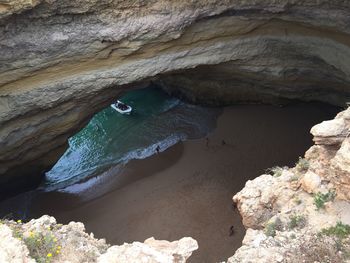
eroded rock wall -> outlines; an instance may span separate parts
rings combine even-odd
[[[107,105],[125,90],[138,87],[167,73],[177,72],[161,77],[159,82],[170,92],[181,94],[192,100],[217,104],[239,101],[270,101],[274,98],[300,98],[308,100],[320,100],[340,105],[349,99],[350,57],[349,43],[350,5],[347,1],[247,0],[165,1],[74,0],[12,1],[0,1],[0,183],[12,183],[34,181],[37,176],[54,164],[64,149],[68,138],[83,126],[92,115]],[[197,67],[193,71],[179,72]]]

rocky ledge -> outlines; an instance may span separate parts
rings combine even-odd
[[[106,106],[124,91],[133,88],[142,87],[152,80],[169,92],[193,101],[211,104],[226,104],[234,102],[256,102],[289,99],[318,100],[342,106],[350,97],[350,28],[350,2],[342,0],[273,0],[206,0],[184,1],[163,0],[159,1],[129,0],[0,0],[0,184],[12,192],[21,185],[37,184],[45,171],[55,163],[67,147],[67,139],[85,125],[91,116]]]
[[[298,162],[294,168],[276,167],[269,170],[270,174],[266,174],[246,183],[244,189],[233,197],[243,218],[243,222],[247,230],[242,247],[227,261],[231,263],[266,262],[312,262],[350,262],[350,197],[349,193],[350,179],[350,108],[338,114],[334,120],[326,121],[311,128],[315,143]]]
[[[193,239],[188,237],[182,238],[181,240],[172,242],[155,240],[154,238],[147,239],[144,243],[136,242],[119,246],[110,246],[102,239],[98,239],[94,238],[93,234],[86,234],[83,223],[72,222],[67,225],[63,225],[57,224],[55,218],[47,216],[42,216],[41,218],[32,220],[26,223],[3,220],[0,224],[0,262],[5,263],[19,263],[52,262],[77,263],[87,262],[110,263],[128,263],[132,262],[137,263],[184,263],[189,256],[198,248],[197,242]]]

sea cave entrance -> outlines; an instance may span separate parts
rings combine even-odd
[[[37,190],[18,195],[0,203],[0,211],[2,215],[11,213],[13,217],[27,219],[47,214],[55,216],[60,223],[66,223],[72,220],[84,222],[88,232],[93,232],[97,238],[106,238],[109,243],[116,244],[135,241],[142,241],[152,236],[158,239],[175,240],[187,235],[195,238],[199,244],[199,250],[192,255],[189,262],[216,262],[228,259],[240,245],[245,232],[239,214],[232,205],[232,196],[244,186],[245,182],[262,174],[267,168],[275,166],[293,165],[312,143],[309,131],[313,125],[323,120],[333,118],[339,109],[325,104],[296,102],[284,107],[264,105],[236,105],[224,107],[209,107],[191,104],[169,95],[157,86],[152,85],[146,88],[125,93],[120,99],[133,107],[133,113],[129,115],[121,115],[109,107],[96,114],[91,120],[88,125],[69,140],[70,147],[52,169],[46,173],[46,179]],[[234,225],[234,234],[230,233],[230,227]],[[157,146],[161,147],[158,155],[156,150]]]

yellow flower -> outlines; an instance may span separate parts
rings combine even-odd
[[[56,242],[57,242],[57,238],[54,238],[53,241]]]
[[[56,253],[59,254],[60,252],[60,250],[56,250]]]
[[[33,237],[34,236],[34,232],[30,231],[29,234],[30,237]]]
[[[61,248],[61,246],[58,246],[57,249],[60,250]]]
[[[47,230],[49,230],[50,232],[51,228],[50,225],[48,228],[47,226]]]
[[[52,257],[52,253],[48,253],[47,256],[48,258]]]
[[[22,223],[22,220],[17,220],[17,223]]]

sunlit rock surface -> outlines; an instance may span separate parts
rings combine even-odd
[[[29,252],[26,246],[18,239],[14,237],[13,238],[13,233],[11,229],[7,226],[4,224],[0,224],[0,262],[4,262],[5,263],[9,262],[14,263],[21,263],[26,262],[31,263],[35,263],[34,259],[29,258]]]
[[[171,242],[165,241],[159,241],[152,238],[147,239],[144,243],[136,242],[129,244],[125,244],[122,246],[113,246],[107,250],[107,252],[99,257],[97,261],[99,263],[126,263],[130,262],[151,263],[173,263],[185,263],[187,259],[191,256],[192,252],[198,249],[198,245],[196,241],[191,238],[187,237],[188,238],[183,238],[178,241]]]
[[[315,145],[308,150],[306,157],[310,162],[311,166],[310,169],[321,176],[324,180],[328,180],[333,184],[337,191],[339,198],[347,200],[350,200],[350,107],[348,109],[338,114],[334,120],[326,121],[313,127],[311,132],[314,137]]]
[[[136,242],[129,244],[126,243],[120,246],[111,246],[106,244],[105,240],[94,238],[93,234],[86,234],[83,223],[71,222],[67,225],[63,225],[57,224],[55,218],[47,216],[42,216],[41,218],[32,220],[27,223],[17,222],[4,220],[0,226],[0,261],[3,263],[30,263],[39,262],[74,263],[89,262],[110,263],[116,262],[153,263],[184,263],[191,256],[192,252],[198,249],[198,244],[194,239],[187,237],[173,242],[158,240],[151,238],[147,239],[144,243]]]
[[[13,14],[21,13],[22,12],[33,8],[43,1],[41,0],[1,0],[0,3],[0,19],[9,16]]]
[[[258,102],[298,98],[306,100],[319,100],[342,105],[349,99],[350,55],[349,42],[350,3],[338,0],[304,1],[284,0],[270,1],[264,0],[148,1],[90,0],[86,1],[70,0],[31,1],[21,0],[2,0],[0,4],[0,183],[16,188],[19,184],[37,183],[42,173],[51,167],[65,150],[67,139],[84,125],[91,116],[114,100],[123,90],[141,86],[151,80],[156,82],[169,92],[193,101],[211,104],[222,104],[251,101]]]

